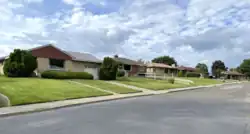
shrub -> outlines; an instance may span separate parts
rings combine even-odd
[[[183,77],[184,75],[182,70],[178,72],[178,77]]]
[[[186,75],[186,77],[200,77],[200,73],[194,72],[187,72]]]
[[[5,96],[0,93],[0,109],[2,107],[6,107],[10,106],[10,102],[8,98],[8,97]]]
[[[46,71],[42,72],[41,76],[42,78],[57,79],[93,79],[93,75],[86,72],[72,72],[64,71],[60,71],[48,70],[50,71]]]
[[[4,74],[9,77],[27,77],[31,76],[31,75],[37,67],[37,62],[35,57],[33,57],[31,53],[25,50],[15,49],[4,62],[4,66],[3,71],[4,69]]]
[[[116,61],[109,57],[105,57],[101,66],[99,73],[99,78],[102,80],[116,80],[117,71],[118,67],[118,65]]]
[[[175,80],[174,78],[169,78],[168,81],[168,83],[174,84]]]
[[[117,76],[120,77],[124,77],[125,75],[125,71],[124,70],[120,70],[117,72]]]

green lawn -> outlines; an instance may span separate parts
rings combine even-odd
[[[10,100],[12,105],[19,105],[35,103],[47,102],[51,101],[62,100],[78,98],[90,97],[99,96],[109,95],[109,93],[99,91],[99,90],[94,89],[86,87],[76,84],[61,80],[37,79],[39,78],[12,78],[0,77],[0,93],[1,93],[9,97]]]
[[[187,87],[187,85],[182,84],[178,83],[172,84],[169,83],[165,80],[157,80],[145,78],[129,77],[125,77],[123,78],[118,78],[117,82],[124,83],[122,84],[132,85],[138,87],[154,90],[161,90],[174,88],[178,88]]]
[[[132,88],[128,88],[124,87],[111,84],[108,83],[104,81],[98,80],[76,80],[79,82],[90,85],[94,87],[100,88],[106,90],[111,91],[113,92],[122,94],[131,93],[141,92],[141,91],[130,89]]]
[[[182,77],[182,79],[192,80],[194,83],[193,85],[192,83],[193,86],[206,85],[218,84],[222,84],[223,82],[219,80],[212,79],[200,78],[190,78]]]

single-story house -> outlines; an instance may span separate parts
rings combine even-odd
[[[188,72],[197,72],[198,70],[196,68],[183,66],[179,66],[178,68],[177,66],[178,71],[182,71],[184,75],[185,74]]]
[[[222,72],[222,74],[226,80],[227,79],[240,80],[248,79],[247,78],[247,76],[243,74],[236,71],[225,71],[227,72]]]
[[[126,58],[120,57],[117,55],[116,54],[113,58],[115,61],[119,63],[119,65],[118,69],[120,70],[124,70],[125,72],[125,76],[134,76],[145,73],[146,71],[146,66],[143,64],[133,60]]]
[[[35,71],[38,75],[42,72],[48,70],[62,70],[76,72],[86,72],[91,73],[94,77],[94,79],[98,79],[98,76],[100,65],[103,62],[94,56],[88,53],[72,52],[64,51],[52,45],[44,45],[42,46],[27,50],[31,52],[33,56],[37,58],[38,67]],[[0,73],[3,74],[3,70],[4,60],[9,56],[0,58]]]
[[[176,67],[161,63],[148,63],[147,66],[147,72],[146,70],[147,74],[148,74],[164,75],[165,74],[173,76],[176,76],[177,74],[177,69]]]

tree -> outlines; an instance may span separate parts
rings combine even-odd
[[[152,60],[152,62],[157,63],[162,63],[170,65],[175,64],[175,66],[177,66],[177,62],[176,61],[173,57],[167,56],[159,56],[161,57],[157,57]]]
[[[227,69],[224,63],[224,62],[221,61],[221,60],[217,60],[213,62],[212,65],[212,74],[217,78],[221,76],[221,72],[224,71],[228,70]]]
[[[238,69],[241,73],[246,74],[249,78],[250,74],[250,59],[247,59],[243,60],[243,61],[240,65]]]
[[[202,73],[204,77],[208,76],[208,68],[206,64],[202,63],[198,63],[196,66],[196,70],[197,68],[200,72],[201,73]]]
[[[37,67],[37,62],[36,57],[32,56],[32,55],[29,51],[17,49],[15,49],[4,62],[4,74],[9,77],[27,77],[31,76],[34,71]]]
[[[100,68],[99,77],[102,80],[116,80],[117,73],[118,67],[118,63],[113,59],[109,57],[105,57],[102,64]]]

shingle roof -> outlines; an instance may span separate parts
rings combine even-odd
[[[146,65],[148,66],[146,67],[150,67],[163,68],[174,68],[172,69],[176,68],[169,65],[161,63],[150,63]]]
[[[143,65],[141,64],[136,61],[130,59],[119,57],[114,57],[113,59],[118,62],[123,63],[121,64],[135,65]]]
[[[101,63],[102,61],[96,57],[91,54],[88,53],[76,52],[65,51],[66,53],[70,55],[73,59],[75,61],[84,61],[88,62]]]
[[[241,76],[245,75],[235,71],[225,71],[227,72],[222,72],[222,74],[231,75],[237,75]]]
[[[178,69],[181,70],[194,71],[198,70],[195,68],[182,66],[179,66]]]

